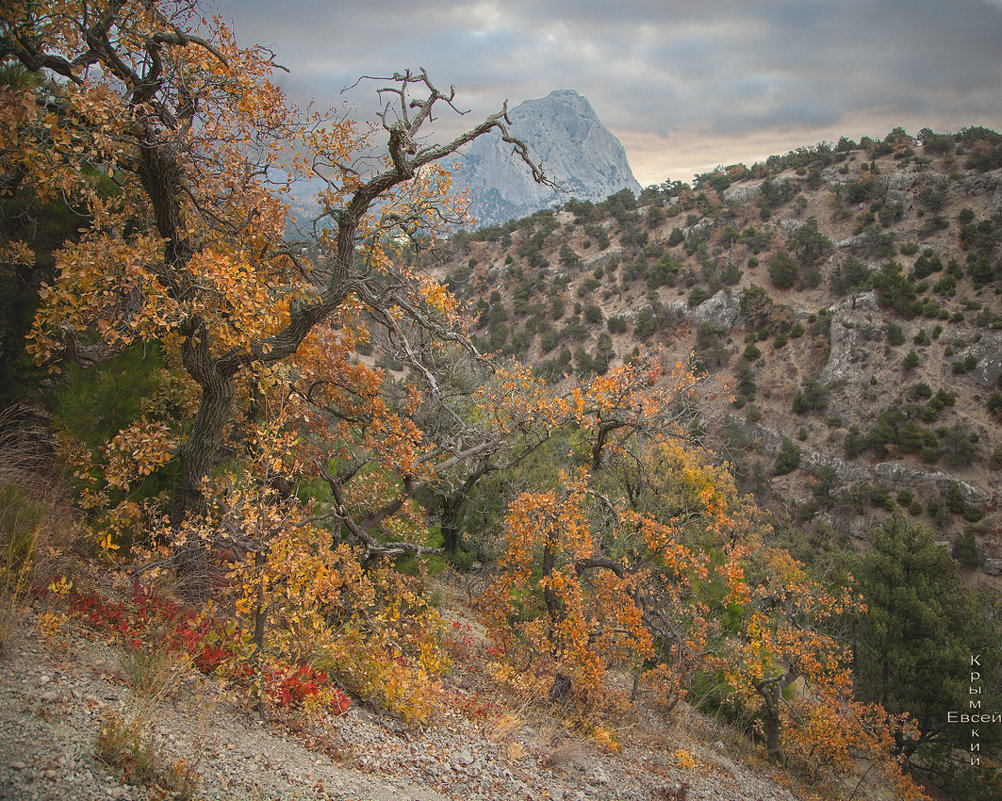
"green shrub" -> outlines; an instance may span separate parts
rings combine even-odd
[[[774,471],[777,476],[789,474],[799,466],[801,458],[801,453],[799,448],[790,438],[784,438],[783,444],[774,462]]]
[[[969,567],[977,566],[981,561],[977,546],[976,537],[973,528],[968,525],[962,534],[958,535],[954,542],[951,553],[954,559],[956,559],[961,565]]]
[[[948,406],[954,406],[956,401],[956,397],[955,393],[940,388],[929,401],[929,406],[937,411],[941,411]]]
[[[955,514],[961,514],[966,506],[966,502],[958,484],[952,481],[942,495],[943,501],[949,511]]]
[[[627,323],[622,317],[610,317],[606,322],[606,326],[609,332],[615,334],[625,333],[627,330]]]
[[[847,458],[851,459],[861,454],[867,447],[866,437],[861,432],[860,427],[856,424],[852,424],[849,429],[844,440],[844,451]]]
[[[880,485],[872,485],[869,489],[870,502],[873,506],[890,511],[894,511],[894,502],[888,489]]]
[[[770,260],[768,271],[772,282],[775,287],[782,289],[791,288],[796,282],[799,272],[799,266],[786,250],[778,250]]]
[[[704,287],[696,287],[691,292],[688,298],[688,306],[691,308],[695,308],[707,300],[713,295]]]
[[[890,261],[883,264],[880,269],[871,275],[871,283],[877,294],[878,300],[881,305],[892,307],[900,316],[908,319],[918,314],[921,308],[917,301],[914,285],[904,276],[901,265],[894,261]]]
[[[738,380],[736,389],[739,394],[749,401],[754,400],[757,388],[752,369],[747,364],[741,363],[736,370],[736,376]]]
[[[984,516],[984,511],[978,507],[969,504],[964,507],[961,515],[969,522],[974,523],[980,521]]]
[[[795,395],[793,399],[793,411],[798,414],[802,414],[812,411],[818,411],[826,408],[828,401],[828,390],[815,379],[806,377],[802,382],[802,387]]]
[[[900,346],[906,341],[901,326],[892,322],[890,322],[885,325],[885,332],[888,343],[892,346]]]
[[[133,347],[113,358],[85,369],[70,361],[65,362],[64,377],[51,397],[50,406],[56,428],[72,433],[92,449],[98,449],[121,430],[141,416],[144,402],[160,389],[165,363],[157,349]]]

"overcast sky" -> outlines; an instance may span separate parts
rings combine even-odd
[[[340,104],[342,89],[364,75],[388,75],[408,67],[425,67],[441,89],[455,84],[458,101],[472,112],[459,122],[442,117],[443,137],[498,109],[506,97],[511,105],[567,87],[587,96],[600,118],[624,144],[633,170],[642,185],[692,177],[720,165],[753,162],[827,139],[882,137],[898,124],[914,135],[925,125],[944,133],[977,124],[1002,131],[1002,0],[531,0],[357,0],[218,0],[215,9],[234,24],[239,42],[269,44],[292,73],[279,80],[298,102],[313,97],[324,106]],[[373,83],[350,95],[358,118],[372,118],[376,106]]]

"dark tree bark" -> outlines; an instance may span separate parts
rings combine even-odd
[[[477,483],[483,478],[499,468],[489,460],[481,460],[467,476],[460,488],[450,495],[439,495],[440,506],[439,513],[440,532],[443,540],[443,549],[446,553],[453,554],[458,553],[462,545],[462,532],[460,528],[460,519],[463,512]]]
[[[782,731],[781,706],[785,689],[797,676],[789,672],[783,675],[760,680],[753,682],[753,686],[763,699],[764,705],[764,724],[767,753],[769,760],[777,764],[783,764],[786,760],[780,744],[780,739]]]

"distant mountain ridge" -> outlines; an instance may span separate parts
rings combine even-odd
[[[533,161],[540,161],[547,176],[564,190],[559,193],[534,181],[526,165],[511,156],[511,147],[502,142],[498,131],[480,138],[453,164],[453,181],[457,189],[467,189],[471,197],[471,210],[479,226],[500,224],[532,213],[540,209],[562,204],[571,199],[600,201],[625,188],[639,194],[641,187],[630,168],[623,145],[602,123],[587,99],[571,89],[559,89],[540,99],[527,100],[510,111],[511,133],[527,143]]]

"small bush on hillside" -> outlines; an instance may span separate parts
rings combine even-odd
[[[774,463],[774,471],[777,476],[785,475],[790,473],[798,467],[801,459],[801,455],[799,447],[790,438],[784,438],[783,444],[778,454]]]

